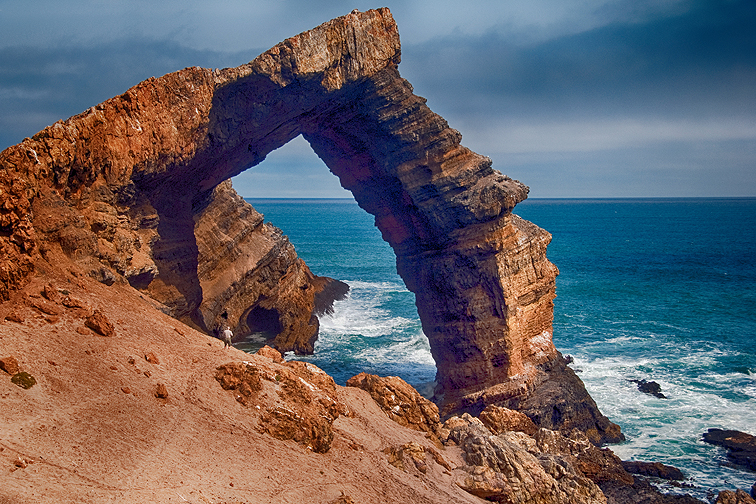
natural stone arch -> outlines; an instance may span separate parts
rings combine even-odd
[[[555,270],[544,254],[551,235],[512,214],[514,206],[527,197],[528,188],[492,169],[491,160],[460,145],[461,135],[427,107],[398,72],[400,46],[397,28],[387,8],[363,13],[355,12],[285,41],[243,66],[221,70],[191,68],[141,83],[125,93],[64,122],[59,122],[2,153],[0,180],[17,205],[13,214],[0,209],[1,245],[17,257],[33,253],[37,242],[53,242],[71,257],[107,259],[125,278],[152,279],[145,290],[176,316],[190,317],[203,327],[223,309],[202,279],[221,229],[197,229],[214,211],[227,216],[228,202],[240,199],[225,181],[263,160],[268,153],[301,134],[363,209],[375,216],[375,223],[396,254],[398,271],[413,294],[438,367],[436,397],[444,411],[479,410],[490,402],[525,407],[537,388],[551,382],[549,373],[565,367],[551,340]],[[536,410],[543,426],[598,428],[596,439],[605,438],[610,426],[583,390],[588,411]],[[295,255],[280,269],[284,276],[296,278],[282,294],[296,303],[313,283],[312,275]],[[4,263],[3,280],[11,287],[28,274],[22,261]],[[240,202],[231,215],[257,229],[265,224]],[[59,224],[47,224],[39,217],[55,207],[66,213]],[[285,247],[278,251],[283,256],[294,254]],[[137,242],[136,250],[118,249]]]

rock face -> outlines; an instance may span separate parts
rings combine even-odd
[[[221,70],[190,68],[140,83],[127,92],[47,129],[0,153],[0,295],[5,298],[28,279],[38,253],[49,260],[62,251],[88,273],[108,284],[125,279],[165,306],[166,312],[207,330],[225,316],[242,333],[257,318],[280,324],[284,336],[274,344],[280,350],[310,351],[316,324],[307,314],[314,292],[312,277],[290,247],[229,189],[223,182],[262,161],[268,153],[301,134],[363,209],[375,216],[375,224],[396,253],[398,272],[412,292],[438,368],[435,396],[443,417],[459,411],[479,412],[488,404],[525,404],[545,383],[560,388],[549,374],[562,360],[551,341],[556,269],[545,257],[550,234],[511,213],[516,204],[527,197],[528,187],[493,170],[491,160],[460,145],[461,134],[432,112],[399,74],[400,48],[398,29],[387,8],[362,13],[355,11],[281,43],[244,66]],[[617,440],[583,388],[569,392],[590,410],[576,421],[567,407],[547,418],[557,426],[580,424],[596,431],[596,441]],[[208,224],[211,216],[224,222]]]
[[[224,390],[233,391],[236,400],[245,406],[254,407],[262,412],[258,430],[281,440],[294,440],[317,453],[325,453],[329,451],[334,437],[332,426],[335,419],[342,415],[350,415],[347,406],[334,399],[337,395],[335,381],[320,369],[310,364],[292,360],[274,371],[257,366],[251,362],[230,362],[218,367],[215,374],[215,378]]]
[[[453,417],[444,424],[449,433],[449,440],[459,445],[463,449],[466,466],[455,470],[458,485],[473,495],[496,502],[582,503],[607,503],[606,498],[597,485],[575,467],[575,457],[552,448],[545,450],[543,444],[522,433],[511,432],[495,436],[477,419],[466,414],[461,417]],[[559,438],[559,434],[551,432],[550,437]],[[587,450],[592,445],[585,440]]]

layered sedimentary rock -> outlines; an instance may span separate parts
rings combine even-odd
[[[398,30],[387,8],[363,13],[355,12],[285,41],[243,66],[217,71],[194,67],[145,82],[67,121],[61,121],[0,154],[0,246],[4,252],[0,273],[4,295],[25,281],[35,252],[59,247],[95,272],[103,262],[176,313],[206,326],[217,313],[204,291],[213,292],[235,307],[232,294],[202,276],[202,271],[227,267],[221,261],[214,265],[203,247],[213,244],[215,229],[196,230],[211,197],[232,197],[214,189],[231,177],[261,162],[268,153],[301,134],[366,212],[375,216],[375,224],[396,253],[398,271],[412,292],[438,368],[436,395],[443,416],[460,411],[479,412],[486,404],[525,403],[544,389],[558,392],[563,376],[580,384],[554,347],[551,338],[556,269],[545,257],[550,234],[511,213],[516,204],[527,197],[528,187],[493,170],[491,160],[460,145],[461,135],[427,107],[398,72],[400,49]],[[583,388],[569,392],[591,410],[552,409],[547,421],[594,430],[596,441],[617,440]],[[290,262],[291,272],[295,286],[308,272]]]
[[[229,180],[218,185],[208,196],[207,201],[195,203],[193,211],[195,220],[194,234],[197,246],[197,273],[203,298],[196,311],[200,326],[210,328],[230,325],[237,341],[251,334],[267,336],[279,351],[292,351],[302,354],[312,353],[319,326],[318,315],[329,309],[332,302],[345,294],[349,287],[340,281],[313,275],[308,267],[297,255],[292,245],[279,229],[263,221],[263,216],[233,190]]]

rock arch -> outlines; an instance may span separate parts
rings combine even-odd
[[[375,216],[375,223],[396,254],[398,272],[415,295],[418,311],[438,368],[436,396],[444,411],[479,410],[488,402],[523,406],[562,360],[551,341],[556,269],[545,257],[550,234],[511,213],[514,206],[527,197],[528,187],[493,170],[491,160],[460,145],[461,135],[430,109],[399,74],[400,47],[398,30],[388,9],[352,13],[284,41],[244,66],[220,70],[190,68],[143,82],[124,93],[66,121],[59,122],[1,154],[3,197],[13,199],[15,211],[0,210],[3,248],[16,258],[32,254],[45,235],[70,256],[112,257],[125,277],[149,283],[146,291],[175,314],[194,314],[197,324],[205,314],[217,315],[218,307],[208,306],[201,277],[224,228],[196,229],[208,212],[235,217],[255,228],[266,225],[242,204],[226,204],[238,197],[224,181],[263,160],[268,153],[301,134],[363,209]],[[8,261],[2,273],[6,287],[19,283],[28,272],[23,261]],[[309,270],[301,265],[282,272],[305,280],[292,283],[307,290]],[[64,223],[42,217],[55,208],[70,216]],[[560,418],[563,425],[569,413],[535,414]],[[275,252],[281,256],[294,253],[282,246]],[[603,418],[593,404],[592,418]],[[118,248],[140,244],[128,253]]]

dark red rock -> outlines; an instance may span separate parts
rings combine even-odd
[[[154,396],[159,399],[167,399],[169,394],[166,385],[162,383],[158,383],[155,389]]]
[[[19,310],[15,309],[11,311],[5,316],[5,320],[6,320],[18,323],[22,323],[26,320],[25,319],[23,315]]]
[[[46,284],[43,289],[42,294],[45,298],[54,303],[60,302],[61,298],[60,294],[57,289],[51,284]]]
[[[103,336],[111,337],[115,335],[115,329],[113,325],[102,312],[98,310],[94,310],[94,312],[86,319],[85,324],[86,326],[99,334]]]
[[[13,356],[6,357],[0,358],[0,369],[12,376],[19,372],[20,368],[17,359]]]
[[[43,313],[49,315],[57,316],[63,313],[62,308],[55,303],[46,300],[38,297],[30,297],[27,301],[29,305]]]

